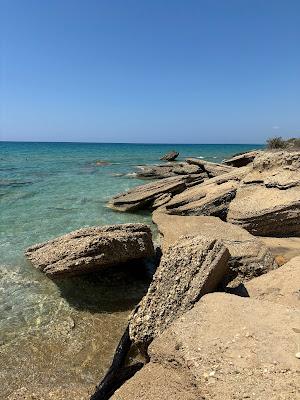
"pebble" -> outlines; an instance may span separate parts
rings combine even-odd
[[[300,352],[298,352],[295,354],[296,358],[300,359]]]

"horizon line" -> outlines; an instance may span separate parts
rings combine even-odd
[[[0,140],[0,143],[57,143],[68,144],[66,143],[73,144],[120,144],[143,145],[234,145],[263,145],[266,143],[240,143],[236,142],[228,143],[179,143],[170,142],[168,143],[152,142],[105,142],[83,141],[46,141],[24,140]]]

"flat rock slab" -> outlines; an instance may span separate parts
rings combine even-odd
[[[161,179],[169,177],[181,175],[198,174],[202,174],[202,178],[208,178],[208,175],[202,171],[200,167],[196,165],[192,165],[185,162],[180,163],[176,162],[174,163],[170,163],[162,165],[153,165],[139,166],[137,174],[136,173],[137,178],[146,179],[146,178],[157,179]]]
[[[227,221],[242,226],[254,235],[263,236],[300,236],[300,152],[264,152],[256,157],[249,172],[246,174],[236,192],[236,196],[230,204],[228,210]]]
[[[295,400],[299,394],[299,359],[295,356],[299,349],[299,332],[300,310],[278,304],[221,293],[213,293],[205,296],[189,311],[177,320],[157,338],[153,342],[149,348],[151,362],[189,372],[194,378],[195,385],[201,390],[201,394],[207,399],[226,400],[238,399],[265,400],[276,399]]]
[[[172,198],[169,202],[165,204],[166,212],[177,215],[207,215],[218,216],[223,219],[226,218],[229,204],[235,196],[238,185],[238,182],[233,180],[218,184],[212,183],[203,185],[197,185],[184,191],[184,192]]]
[[[292,259],[281,267],[262,276],[253,279],[246,283],[245,282],[245,287],[249,296],[261,300],[266,300],[292,307],[300,308],[300,256],[299,256]],[[300,325],[299,327],[299,334],[300,332]]]
[[[226,173],[196,184],[177,195],[174,195],[170,201],[165,204],[165,212],[177,215],[211,215],[218,216],[225,220],[229,204],[234,197],[239,183],[249,171],[248,166],[243,168],[234,168],[233,171]]]
[[[137,310],[130,319],[129,328],[130,337],[135,342],[147,346],[156,336],[162,332],[177,318],[192,307],[203,295],[215,289],[228,270],[227,264],[229,257],[228,251],[222,243],[218,241],[196,236],[192,238],[188,237],[182,237],[170,248],[163,255],[159,266],[157,269],[147,293],[140,303]]]
[[[266,246],[259,240],[244,229],[235,225],[221,221],[220,219],[215,217],[195,216],[185,216],[169,215],[158,211],[153,212],[153,221],[157,226],[162,238],[162,247],[164,252],[176,242],[179,236],[186,235],[200,235],[207,238],[216,239],[222,241],[230,254],[229,264],[233,281],[231,285],[247,280],[265,273],[277,267],[274,256]]]
[[[141,224],[123,224],[109,226],[91,227],[78,230],[44,243],[38,244],[28,249],[25,254],[34,266],[43,272],[49,277],[54,278],[84,274],[94,271],[98,271],[106,267],[115,265],[137,259],[154,256],[154,252],[151,231],[148,225]]]
[[[281,190],[274,187],[268,188],[263,185],[255,184],[253,185],[244,185],[237,189],[236,196],[229,205],[227,217],[227,221],[243,227],[255,236],[300,236],[300,186],[293,187],[287,190]]]
[[[202,177],[198,175],[190,176],[192,175],[181,175],[163,179],[133,188],[127,192],[116,195],[110,201],[108,205],[111,208],[118,211],[132,211],[134,210],[151,208],[157,199],[161,199],[163,195],[167,195],[172,196],[181,192],[187,188],[189,184],[192,184],[203,181]]]
[[[185,161],[190,164],[197,166],[201,168],[204,173],[205,171],[208,175],[210,179],[211,178],[230,172],[234,170],[234,167],[227,165],[210,162],[201,159],[193,158],[189,158]]]
[[[249,152],[236,155],[229,159],[223,161],[224,164],[235,167],[242,167],[247,165],[251,163],[261,152],[262,151],[253,151]]]

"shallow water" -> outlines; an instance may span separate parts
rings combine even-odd
[[[93,386],[107,367],[114,348],[125,327],[128,314],[143,295],[149,283],[149,277],[134,266],[128,266],[129,270],[69,280],[55,283],[46,278],[26,261],[23,255],[25,248],[35,243],[47,240],[75,229],[86,226],[132,222],[151,222],[150,214],[144,213],[127,214],[114,212],[105,206],[111,196],[143,182],[133,176],[134,166],[151,163],[158,163],[161,156],[170,149],[179,150],[181,157],[194,156],[217,162],[236,153],[261,147],[257,145],[141,145],[107,144],[45,143],[15,143],[1,142],[0,147],[0,194],[1,216],[0,239],[0,376],[3,398],[18,387],[35,385],[67,386],[74,381]],[[96,166],[96,160],[108,161],[108,165]]]

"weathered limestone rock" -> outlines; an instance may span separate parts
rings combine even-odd
[[[133,341],[146,346],[159,334],[165,330],[175,319],[194,306],[195,303],[205,294],[215,289],[228,270],[227,262],[229,257],[228,251],[221,242],[197,236],[191,238],[187,236],[181,238],[170,248],[163,255],[160,264],[154,275],[153,280],[146,294],[140,303],[138,308],[131,318],[129,325],[129,330],[130,336]]]
[[[262,276],[253,279],[246,283],[245,286],[248,293],[251,298],[255,298],[261,300],[266,300],[292,307],[300,308],[300,256],[299,256],[292,259],[281,267]]]
[[[264,152],[255,158],[252,169],[246,176],[243,181],[245,183],[260,183],[267,187],[275,187],[279,189],[286,189],[300,185],[300,152],[276,151],[278,152]]]
[[[207,173],[210,179],[211,178],[230,172],[234,170],[234,167],[228,166],[227,165],[210,162],[195,158],[188,158],[186,161],[187,163],[198,166],[202,169],[202,171]]]
[[[153,221],[156,225],[162,237],[162,248],[164,252],[177,241],[178,237],[184,235],[200,235],[206,238],[216,239],[222,242],[229,251],[230,255],[229,263],[230,269],[230,278],[234,279],[230,286],[263,274],[277,267],[273,254],[269,250],[263,243],[244,229],[235,225],[221,221],[219,218],[202,216],[186,216],[168,215],[157,210],[153,214]]]
[[[242,226],[254,235],[267,236],[295,236],[300,235],[300,152],[265,152],[256,157],[253,163],[253,167],[245,177],[237,191],[235,199],[231,203],[229,207],[227,219],[230,222]]]
[[[244,153],[233,156],[231,159],[225,160],[222,162],[225,164],[234,167],[242,167],[247,165],[251,163],[261,152],[262,151],[252,151],[250,152]]]
[[[191,165],[185,162],[181,163],[170,163],[166,165],[153,165],[139,166],[137,174],[136,173],[137,178],[146,179],[146,178],[157,179],[161,179],[181,175],[189,175],[200,174],[203,179],[208,177],[208,175],[202,171],[200,167],[196,165]]]
[[[28,249],[25,254],[34,266],[52,278],[82,274],[100,270],[107,266],[111,266],[129,261],[135,259],[150,257],[154,255],[151,231],[147,225],[141,224],[123,224],[118,225],[83,228],[44,243],[38,244]]]
[[[245,228],[254,235],[265,236],[295,236],[300,235],[300,186],[292,188],[288,190],[282,190],[275,188],[268,188],[258,185],[245,185],[237,190],[236,196],[229,206],[228,210],[227,221]]]
[[[127,192],[119,194],[112,198],[108,205],[111,208],[120,211],[130,211],[140,209],[151,208],[156,200],[162,198],[161,195],[167,195],[172,196],[181,192],[187,188],[187,185],[196,183],[204,180],[197,175],[192,176],[190,175],[182,175],[180,176],[172,177],[163,179],[133,188]]]
[[[209,179],[202,183],[193,184],[191,188],[188,188],[179,194],[174,196],[169,202],[165,204],[165,212],[172,214],[183,215],[215,215],[225,219],[229,203],[235,196],[236,189],[240,181],[249,171],[248,166],[243,168],[236,168],[231,172],[217,176],[213,178]]]
[[[299,359],[295,356],[298,351],[300,310],[278,304],[221,293],[213,293],[205,296],[189,311],[175,321],[172,325],[153,341],[149,348],[151,363],[161,365],[181,371],[187,371],[194,379],[195,385],[206,399],[230,400],[235,399],[258,399],[262,400],[277,399],[279,394],[284,400],[295,400],[299,392]]]
[[[179,152],[173,151],[166,153],[161,159],[161,160],[168,161],[173,161],[179,156]]]
[[[182,193],[174,197],[165,205],[167,213],[179,215],[207,215],[218,216],[223,219],[225,219],[227,214],[229,204],[235,196],[238,185],[237,181],[232,180],[220,184],[210,183],[209,185],[210,180],[204,185],[200,184],[186,190]]]

